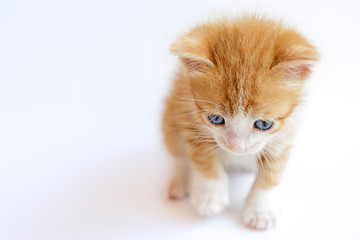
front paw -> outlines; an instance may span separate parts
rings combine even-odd
[[[187,180],[183,177],[177,177],[173,179],[168,189],[168,198],[171,200],[179,200],[184,198],[188,196],[188,184]]]
[[[229,199],[228,194],[220,193],[206,193],[204,194],[192,194],[191,201],[193,205],[201,215],[205,216],[209,216],[217,214],[221,212],[229,203]]]
[[[229,194],[228,190],[227,181],[221,180],[211,181],[193,186],[191,190],[191,202],[200,214],[204,216],[209,216],[217,214],[221,212],[229,203]]]
[[[243,221],[245,225],[251,228],[262,230],[265,230],[273,228],[276,226],[280,219],[281,215],[280,211],[276,209],[265,209],[247,208],[243,213]]]
[[[265,230],[273,228],[278,224],[281,217],[281,212],[279,206],[280,206],[281,200],[278,190],[274,188],[275,189],[262,190],[253,188],[247,199],[243,211],[242,218],[245,225],[251,228],[262,230]]]

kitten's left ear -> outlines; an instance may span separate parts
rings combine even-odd
[[[290,80],[288,81],[295,80],[303,80],[307,78],[312,71],[313,66],[316,62],[316,60],[301,59],[297,60],[293,60],[280,63],[273,67],[272,66],[272,71],[276,73],[281,73],[284,80]]]
[[[278,62],[270,69],[276,74],[280,74],[284,80],[291,81],[298,81],[305,80],[309,75],[312,71],[313,66],[319,60],[319,55],[315,48],[311,46],[306,48],[302,47],[301,48],[297,46],[290,49],[287,49],[286,54],[281,54],[278,58]]]

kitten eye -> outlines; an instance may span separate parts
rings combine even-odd
[[[208,115],[208,118],[210,122],[216,125],[221,125],[225,123],[225,119],[222,117],[218,115]]]
[[[273,124],[273,122],[269,121],[257,120],[256,122],[255,120],[254,126],[258,129],[263,130],[267,130],[271,128]]]

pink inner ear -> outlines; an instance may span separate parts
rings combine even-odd
[[[299,65],[291,66],[287,69],[287,74],[288,74],[296,78],[300,78],[299,79],[306,77],[311,71],[311,64],[297,64]]]
[[[196,59],[188,58],[183,58],[183,60],[185,63],[190,69],[195,71],[200,70],[203,65],[202,62]]]

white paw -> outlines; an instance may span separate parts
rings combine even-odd
[[[217,214],[221,212],[229,203],[229,198],[228,194],[221,192],[214,191],[213,193],[212,191],[207,193],[201,194],[192,194],[191,201],[191,202],[200,214],[204,216],[209,216]]]
[[[281,216],[281,215],[280,211],[271,209],[265,210],[261,210],[261,211],[254,209],[248,209],[244,211],[243,216],[243,221],[245,225],[251,228],[262,230],[265,230],[273,228],[276,226]]]
[[[191,196],[191,202],[200,214],[204,216],[209,216],[220,213],[229,203],[229,195],[228,188],[227,179],[228,178],[224,177],[216,180],[194,179],[191,189],[190,198]]]
[[[248,197],[246,201],[245,206],[243,210],[243,216],[242,214],[244,224],[248,227],[261,230],[265,230],[273,228],[277,225],[281,217],[281,213],[279,207],[281,202],[279,192],[277,188],[267,189],[269,190],[264,190],[253,188]]]

